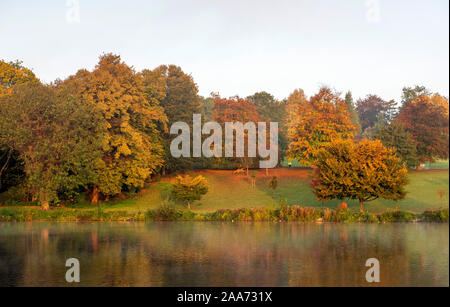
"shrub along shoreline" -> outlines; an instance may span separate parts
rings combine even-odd
[[[180,210],[170,205],[163,204],[156,209],[143,212],[131,213],[124,211],[106,211],[102,209],[92,209],[86,210],[63,208],[57,208],[45,211],[37,208],[22,208],[0,207],[0,222],[52,221],[65,221],[69,222],[90,221],[221,221],[232,222],[236,221],[259,222],[323,222],[364,223],[409,222],[432,222],[449,223],[449,209],[430,210],[419,213],[397,210],[390,210],[380,213],[358,212],[347,209],[336,210],[327,208],[318,208],[295,206],[281,206],[277,208],[255,208],[221,209],[211,213],[196,213],[190,210]]]

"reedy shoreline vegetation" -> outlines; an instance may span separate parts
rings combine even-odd
[[[190,210],[181,210],[169,203],[164,203],[156,209],[133,213],[125,211],[105,211],[100,207],[88,210],[61,208],[53,209],[45,211],[38,208],[0,208],[0,222],[52,221],[74,222],[93,221],[105,222],[113,221],[214,221],[235,222],[239,221],[252,222],[331,222],[354,223],[375,223],[398,222],[449,222],[449,209],[428,210],[421,213],[416,213],[394,209],[388,210],[381,213],[358,212],[354,210],[304,207],[298,206],[285,206],[282,201],[279,206],[272,208],[255,208],[221,209],[211,213],[197,213]]]

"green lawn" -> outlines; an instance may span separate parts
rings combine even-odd
[[[209,183],[210,190],[201,200],[192,205],[192,210],[196,212],[210,212],[223,208],[262,207],[276,206],[283,198],[288,204],[306,206],[335,208],[340,201],[336,200],[322,203],[316,200],[309,186],[308,170],[290,169],[272,170],[267,178],[263,170],[259,171],[255,189],[251,185],[251,180],[245,176],[232,175],[232,171],[206,171],[192,172],[192,176],[199,172],[206,177]],[[409,175],[410,182],[407,188],[408,193],[406,199],[398,202],[386,200],[377,200],[366,203],[366,210],[373,212],[380,212],[392,208],[398,207],[403,210],[408,210],[416,212],[421,212],[427,209],[448,208],[449,182],[449,171],[442,170],[424,171],[411,171]],[[123,200],[105,205],[106,210],[144,211],[148,209],[155,208],[169,195],[170,184],[166,178],[166,181],[153,184],[140,195],[131,200]],[[272,175],[278,175],[278,186],[275,191],[269,188],[268,183]],[[359,203],[354,200],[346,200],[350,208],[359,209]],[[439,195],[440,190],[445,191],[445,197],[440,200]]]
[[[429,169],[427,170],[434,169],[449,169],[449,161],[448,159],[446,160],[438,160],[433,163],[426,163],[424,169]],[[291,163],[291,167],[301,167],[298,161],[296,160],[292,160]],[[285,160],[282,161],[281,164],[283,167],[288,167],[288,165],[289,161],[285,159]]]
[[[449,169],[449,160],[439,160],[433,163],[426,163],[424,169]]]
[[[271,169],[267,177],[264,170],[257,171],[256,187],[252,187],[251,178],[244,175],[233,175],[232,171],[216,170],[190,171],[191,175],[202,174],[208,179],[209,191],[201,200],[192,204],[192,211],[197,212],[211,212],[224,208],[265,207],[275,206],[285,199],[287,204],[314,207],[324,207],[335,208],[341,201],[335,200],[327,202],[318,202],[310,189],[310,170],[294,168]],[[398,202],[379,199],[365,204],[365,208],[371,212],[379,212],[398,207],[403,210],[422,212],[427,209],[448,208],[449,196],[449,170],[423,170],[421,171],[409,171],[410,182],[407,187],[408,193],[406,199]],[[111,201],[102,205],[106,211],[113,211],[124,210],[131,213],[144,212],[148,209],[157,208],[170,194],[171,183],[175,178],[163,178],[161,182],[153,183],[138,195],[130,199],[124,199]],[[274,174],[278,179],[278,186],[276,190],[269,189],[268,182]],[[69,207],[81,209],[94,208],[91,204],[83,202]],[[359,210],[359,203],[354,200],[346,200],[350,208]],[[445,195],[444,199],[439,199],[439,191],[443,191]]]

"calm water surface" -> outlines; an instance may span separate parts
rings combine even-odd
[[[0,223],[0,286],[64,286],[73,285],[65,282],[66,258],[78,258],[81,266],[81,286],[365,286],[370,285],[365,280],[365,261],[369,258],[376,258],[380,261],[381,273],[381,286],[449,286],[449,224],[361,224],[263,223],[163,222],[157,223]]]

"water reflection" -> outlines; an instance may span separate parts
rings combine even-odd
[[[365,281],[365,262],[369,257],[381,260],[381,286],[449,286],[449,224],[385,224],[379,225],[361,224],[265,223],[238,223],[162,222],[155,223],[0,223],[0,286],[67,286],[65,279],[65,259],[74,257],[81,261],[81,286],[313,286],[373,286]]]

